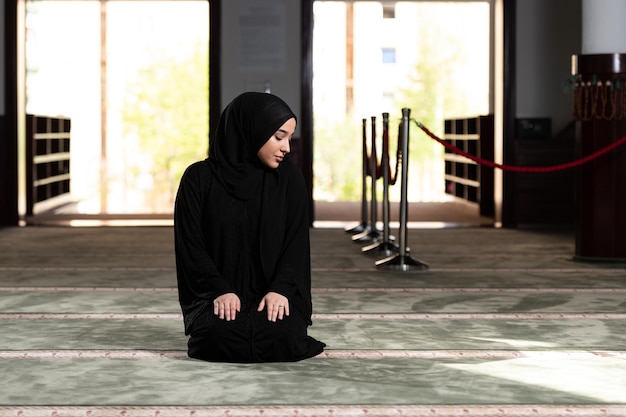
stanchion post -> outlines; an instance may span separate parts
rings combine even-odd
[[[383,127],[383,131],[382,135],[383,139],[381,155],[381,165],[383,172],[383,199],[382,203],[383,215],[383,238],[379,241],[363,247],[362,251],[367,254],[372,254],[388,256],[398,251],[398,246],[393,243],[389,225],[390,221],[389,192],[390,181],[389,174],[389,142],[388,138],[389,126],[389,113],[382,113]]]
[[[363,117],[362,122],[362,187],[361,210],[361,220],[358,224],[346,227],[344,230],[348,233],[356,234],[369,231],[370,227],[367,217],[368,212],[367,205],[367,166],[369,163],[367,152],[367,119]]]
[[[408,162],[409,158],[408,151],[410,116],[410,109],[402,108],[401,136],[402,142],[402,159],[400,213],[399,236],[399,253],[390,256],[380,260],[375,263],[376,267],[383,269],[402,271],[423,271],[428,269],[428,265],[410,256],[408,252],[407,241],[408,198],[407,200],[408,180]]]
[[[378,215],[376,190],[377,174],[377,167],[376,136],[376,116],[371,116],[370,159],[370,172],[371,176],[370,197],[370,225],[369,229],[352,237],[353,242],[377,242],[380,237],[380,232],[377,226],[377,221]]]

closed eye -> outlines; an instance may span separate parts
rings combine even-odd
[[[285,140],[291,141],[291,136],[287,137],[282,137],[275,135],[274,134],[275,139],[279,141],[281,141],[287,139]]]

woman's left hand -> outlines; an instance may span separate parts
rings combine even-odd
[[[288,299],[284,296],[278,293],[274,292],[269,292],[262,298],[259,304],[257,311],[261,311],[265,308],[267,308],[267,314],[268,320],[274,322],[278,319],[278,320],[282,320],[285,316],[289,316],[289,303]]]

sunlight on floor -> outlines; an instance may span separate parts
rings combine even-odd
[[[497,361],[490,361],[477,364],[447,364],[448,367],[460,370],[542,387],[552,390],[578,395],[605,402],[624,402],[626,390],[626,362],[623,358],[603,356],[599,353],[589,352],[542,352],[524,351],[525,358]]]

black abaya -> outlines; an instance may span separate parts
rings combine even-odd
[[[276,170],[261,165],[255,154],[267,139],[288,119],[295,116],[281,100],[269,94],[259,93],[246,93],[229,105],[222,115],[216,136],[212,141],[208,159],[191,165],[184,174],[178,190],[175,211],[175,244],[179,299],[184,317],[185,333],[189,335],[189,356],[210,361],[245,362],[295,361],[311,357],[322,352],[324,344],[307,335],[312,315],[309,238],[306,185],[299,170],[286,159]],[[290,315],[274,322],[268,320],[266,312],[256,312],[260,301],[269,292],[277,292],[289,299]],[[236,293],[241,301],[241,309],[234,320],[226,321],[213,314],[213,300],[226,293]]]

